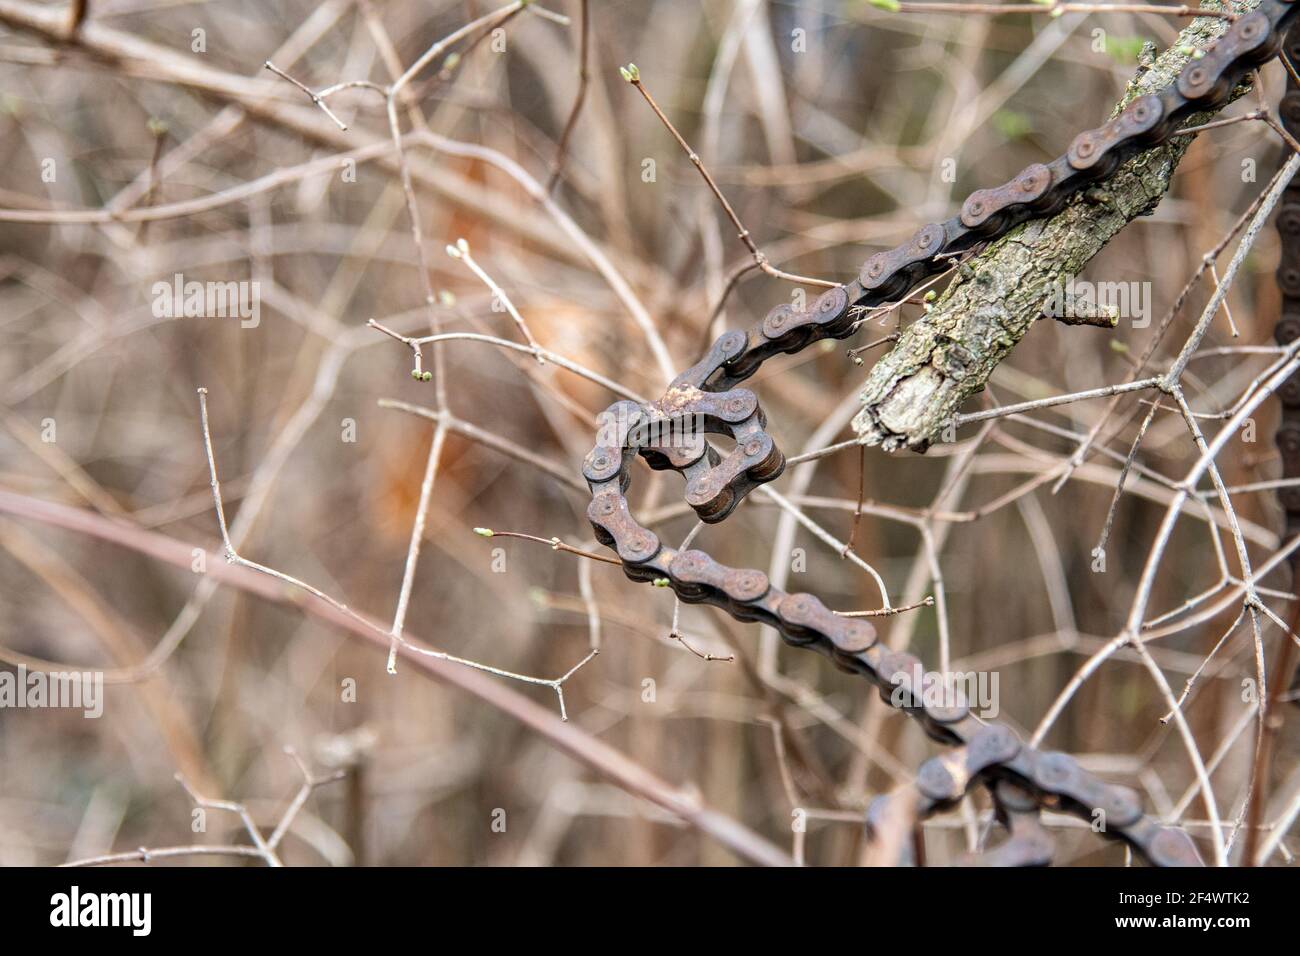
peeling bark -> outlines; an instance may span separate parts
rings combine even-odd
[[[1181,136],[1130,158],[1109,177],[1080,193],[1056,216],[1023,224],[964,264],[928,314],[904,330],[896,346],[873,367],[862,392],[863,407],[851,424],[865,444],[923,452],[940,437],[966,400],[983,389],[992,372],[1037,320],[1054,287],[1079,274],[1087,262],[1132,219],[1151,213],[1167,191],[1175,168],[1194,137]],[[1134,99],[1172,84],[1189,58],[1181,48],[1202,49],[1225,31],[1227,22],[1217,19],[1194,19],[1167,51],[1157,58],[1145,57],[1112,116]],[[1190,116],[1184,127],[1205,123],[1211,113]],[[1239,0],[1233,9],[1247,12],[1258,0]]]

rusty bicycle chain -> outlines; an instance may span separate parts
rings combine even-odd
[[[814,594],[782,592],[761,570],[729,568],[702,551],[673,549],[631,515],[626,495],[633,459],[641,456],[653,470],[675,470],[685,477],[685,499],[704,523],[725,519],[751,490],[781,475],[786,460],[766,430],[766,418],[753,392],[737,387],[773,355],[796,352],[819,339],[849,337],[859,324],[853,310],[899,302],[924,279],[944,270],[953,258],[1000,237],[1022,222],[1055,214],[1077,191],[1109,174],[1127,157],[1167,140],[1187,116],[1224,105],[1247,72],[1277,55],[1300,0],[1263,0],[1253,11],[1234,20],[1218,41],[1186,65],[1172,85],[1134,100],[1110,121],[1075,138],[1066,154],[1047,164],[1032,164],[1005,185],[971,193],[958,216],[921,227],[907,243],[867,258],[855,280],[827,291],[806,311],[779,304],[755,327],[721,334],[698,363],[677,376],[661,399],[647,403],[618,401],[601,414],[596,445],[584,460],[583,473],[593,496],[587,513],[598,540],[617,554],[629,579],[668,585],[682,602],[713,604],[739,620],[761,622],[776,629],[787,644],[819,651],[842,669],[872,679],[885,700],[918,720],[929,737],[957,749],[925,761],[906,794],[918,819],[957,803],[975,783],[988,784],[1009,839],[971,862],[992,865],[1044,865],[1052,859],[1052,840],[1037,818],[1041,807],[1058,808],[1098,823],[1108,837],[1123,839],[1153,866],[1203,865],[1188,834],[1145,817],[1135,791],[1099,780],[1065,753],[1041,751],[1021,741],[1007,725],[979,720],[963,702],[935,703],[916,681],[922,666],[917,657],[881,646],[871,623],[831,612]],[[1300,377],[1296,378],[1283,434],[1292,436],[1295,473],[1300,473]],[[1296,310],[1284,320],[1292,338],[1300,333],[1300,259],[1289,260]],[[736,445],[724,458],[702,434],[730,435]],[[875,822],[894,796],[879,798],[867,813],[868,826]],[[1300,489],[1286,489],[1296,495],[1287,516],[1300,530]],[[1300,203],[1291,222],[1300,235]]]

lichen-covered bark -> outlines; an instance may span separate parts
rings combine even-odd
[[[929,313],[906,329],[893,349],[873,367],[862,393],[863,408],[852,422],[854,430],[866,444],[923,451],[938,438],[968,397],[982,390],[990,375],[1035,322],[1054,287],[1079,274],[1087,262],[1130,221],[1153,210],[1168,189],[1175,167],[1193,138],[1189,134],[1134,156],[1107,178],[1078,195],[1055,217],[1025,223],[964,264]],[[1189,58],[1186,49],[1203,49],[1227,28],[1222,19],[1195,19],[1180,34],[1177,42],[1159,57],[1146,57],[1114,112],[1137,97],[1172,84]],[[1238,12],[1252,9],[1259,0],[1240,0],[1232,5]],[[1185,125],[1199,125],[1209,117],[1204,113],[1189,118]]]

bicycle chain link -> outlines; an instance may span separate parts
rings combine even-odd
[[[1219,40],[1186,65],[1172,85],[1134,100],[1106,124],[1077,136],[1066,153],[1047,164],[1033,164],[1004,185],[971,193],[955,218],[922,226],[907,243],[867,258],[855,280],[825,292],[806,311],[779,304],[751,329],[722,333],[699,362],[676,377],[661,400],[646,403],[617,401],[599,416],[597,443],[584,460],[583,473],[593,496],[587,514],[599,542],[615,551],[631,581],[665,583],[682,602],[716,605],[738,620],[768,624],[790,645],[817,650],[842,669],[871,679],[886,702],[917,719],[929,737],[957,748],[925,762],[906,792],[918,819],[957,803],[976,782],[991,786],[996,811],[1010,835],[1000,846],[964,862],[988,865],[1046,865],[1052,858],[1052,839],[1037,818],[1042,807],[1058,808],[1102,825],[1105,836],[1124,840],[1153,866],[1204,865],[1188,834],[1143,815],[1139,797],[1131,788],[1103,782],[1064,753],[1042,751],[1021,741],[1009,727],[977,718],[966,704],[943,705],[927,700],[919,657],[883,647],[870,622],[833,613],[813,594],[783,592],[761,570],[730,568],[700,550],[677,550],[635,520],[626,499],[632,461],[639,456],[653,469],[678,471],[686,479],[685,499],[702,521],[713,524],[726,518],[751,490],[781,475],[786,460],[765,429],[767,420],[753,392],[737,387],[773,355],[796,352],[821,338],[846,338],[856,330],[855,310],[899,302],[926,278],[944,270],[954,258],[994,240],[1023,222],[1055,214],[1082,188],[1109,175],[1124,159],[1167,140],[1187,116],[1224,105],[1247,72],[1277,55],[1300,0],[1263,0],[1253,11],[1234,19]],[[1284,423],[1278,438],[1288,475],[1300,474],[1300,379],[1298,374],[1283,391]],[[1300,336],[1300,248],[1291,247],[1278,274],[1289,308],[1278,326],[1279,343]],[[1289,534],[1300,531],[1300,488],[1283,489]],[[1294,205],[1283,208],[1284,236],[1300,236],[1300,187],[1295,187]],[[1284,123],[1300,122],[1300,91],[1291,90],[1283,104]],[[703,438],[706,433],[730,436],[736,445],[725,457]],[[867,813],[868,828],[877,821],[896,794],[875,800]]]

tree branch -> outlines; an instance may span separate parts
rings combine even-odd
[[[923,452],[953,420],[966,400],[983,389],[993,371],[1034,324],[1053,289],[1075,276],[1120,230],[1137,217],[1151,212],[1167,191],[1177,165],[1193,137],[1176,135],[1168,142],[1129,158],[1110,176],[1076,195],[1062,212],[1051,218],[1025,223],[961,266],[949,287],[925,316],[903,331],[896,346],[873,367],[861,395],[863,406],[851,424],[862,442],[894,450],[905,447]],[[1112,115],[1138,97],[1172,84],[1187,61],[1189,50],[1205,48],[1227,28],[1224,19],[1195,19],[1176,40],[1150,67],[1140,68]],[[1203,125],[1210,113],[1190,116],[1184,126]],[[1240,12],[1255,7],[1257,0],[1239,0],[1233,7]]]
[[[709,835],[744,860],[764,865],[790,865],[792,860],[768,840],[733,819],[706,806],[694,793],[671,785],[593,735],[561,719],[539,705],[477,671],[421,654],[418,648],[405,643],[398,646],[398,655],[417,671],[465,691],[549,739],[560,750],[603,775],[623,789],[653,803]],[[117,544],[163,562],[190,569],[194,548],[188,543],[80,509],[23,495],[0,487],[0,513],[64,529]],[[279,604],[292,606],[319,623],[347,633],[387,653],[389,640],[381,624],[366,625],[320,597],[292,588],[244,567],[211,561],[205,573],[215,581]]]

